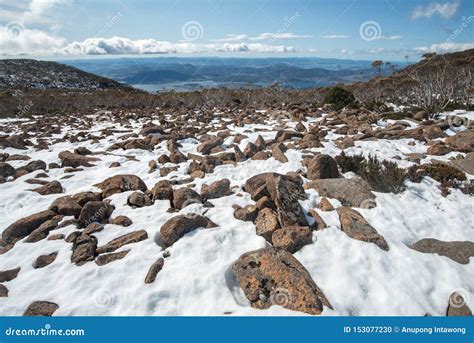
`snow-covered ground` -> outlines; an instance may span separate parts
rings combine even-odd
[[[228,279],[232,263],[242,254],[269,245],[263,238],[255,233],[255,224],[234,219],[232,205],[254,204],[249,195],[241,189],[247,179],[256,174],[272,171],[283,174],[302,169],[302,151],[290,148],[286,153],[289,163],[278,162],[272,157],[266,160],[247,160],[236,165],[223,165],[216,167],[214,172],[192,182],[198,193],[203,185],[226,177],[234,188],[232,195],[209,201],[215,206],[209,209],[197,203],[186,207],[179,212],[204,214],[219,227],[193,230],[167,249],[170,253],[154,283],[145,285],[144,280],[149,268],[164,252],[157,242],[161,225],[176,214],[167,212],[170,202],[161,200],[148,207],[132,208],[126,204],[131,191],[110,196],[116,208],[112,216],[127,215],[134,223],[129,227],[107,224],[104,230],[95,234],[99,246],[124,233],[146,229],[149,239],[125,246],[121,250],[132,249],[125,258],[100,267],[92,262],[79,267],[71,263],[71,245],[63,240],[42,240],[36,243],[17,242],[13,249],[0,256],[0,271],[21,267],[17,278],[4,284],[9,288],[8,297],[0,298],[0,315],[21,315],[31,302],[38,300],[52,301],[60,306],[54,315],[111,315],[115,316],[170,315],[306,315],[277,306],[262,310],[252,308],[240,289],[232,287]],[[437,182],[425,178],[420,184],[410,183],[402,194],[376,193],[377,208],[357,210],[386,240],[391,250],[385,251],[374,245],[351,239],[341,231],[337,213],[317,210],[329,227],[313,233],[313,243],[305,246],[294,255],[304,266],[332,304],[335,310],[325,308],[322,315],[379,315],[402,316],[445,315],[449,296],[458,289],[474,300],[474,262],[464,265],[442,256],[417,252],[407,247],[424,237],[448,241],[474,241],[474,203],[470,196],[453,189],[446,198],[441,195]],[[64,168],[50,169],[46,180],[59,180],[66,193],[43,196],[29,190],[37,186],[25,182],[40,171],[25,175],[12,182],[0,183],[0,232],[20,218],[47,209],[53,200],[66,194],[100,190],[93,185],[113,175],[130,174],[139,176],[150,189],[161,179],[189,178],[186,168],[190,161],[181,163],[179,169],[165,177],[159,177],[159,170],[148,174],[148,162],[169,151],[163,141],[153,151],[139,150],[114,151],[115,155],[99,153],[97,165],[75,173],[63,180]],[[359,141],[345,153],[371,155],[393,161],[406,168],[413,164],[403,158],[410,153],[426,153],[427,147],[424,143],[410,139]],[[79,143],[61,142],[51,145],[48,150],[28,150],[4,149],[9,154],[24,154],[47,163],[59,162],[58,152],[84,146],[95,152],[105,150],[124,133],[115,133],[96,143],[89,141]],[[255,124],[239,127],[227,125],[232,134],[247,134],[238,146],[243,150],[248,142],[254,142],[260,134],[265,139],[275,138],[275,122],[269,121],[265,125]],[[58,256],[52,264],[40,269],[34,269],[34,262],[38,256],[58,251]],[[306,190],[308,199],[300,202],[304,210],[314,209],[321,198],[315,190]],[[309,150],[336,156],[342,151],[330,140],[322,147]],[[196,153],[199,140],[186,138],[179,150],[184,153]],[[67,235],[77,229],[71,225],[51,232]],[[79,129],[63,127],[63,133],[50,138],[61,138],[64,133],[74,134]],[[97,133],[108,124],[98,123],[88,132]],[[145,122],[135,121],[132,130],[138,133]],[[18,167],[25,165],[27,161],[11,161],[11,166]],[[121,162],[121,167],[109,169],[111,162]],[[318,119],[310,119],[302,123],[307,127]],[[126,159],[125,155],[134,155],[137,161]],[[330,199],[334,206],[338,205],[338,200]],[[223,146],[233,140],[229,136]],[[117,125],[116,129],[126,129]]]

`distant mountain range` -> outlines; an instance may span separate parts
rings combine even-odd
[[[89,72],[116,80],[120,82],[150,91],[154,91],[166,89],[187,90],[223,86],[231,88],[268,86],[277,83],[286,88],[308,88],[332,85],[338,83],[347,83],[367,80],[375,76],[377,72],[372,68],[370,61],[363,61],[311,58],[228,58],[206,57],[159,57],[157,58],[133,58],[70,60],[61,62]],[[387,75],[388,69],[381,72]]]

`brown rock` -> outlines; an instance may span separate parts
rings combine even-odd
[[[257,217],[258,213],[258,208],[254,205],[248,205],[244,207],[243,208],[239,207],[234,211],[234,217],[237,219],[244,221],[249,221],[253,222]]]
[[[4,178],[2,179],[7,179],[10,177],[15,178],[16,176],[16,171],[14,167],[7,163],[1,162],[0,165],[0,177]]]
[[[134,192],[128,197],[127,201],[128,205],[134,207],[142,207],[151,206],[152,204],[152,200],[149,196],[148,194],[141,192]]]
[[[185,215],[179,215],[174,217],[170,219],[161,226],[160,231],[162,241],[166,246],[170,246],[177,241],[187,233],[201,227],[208,228],[215,227],[215,224],[210,221],[207,217],[195,214],[189,214]]]
[[[129,226],[133,223],[131,219],[126,216],[122,215],[116,217],[111,219],[111,224],[127,227]]]
[[[464,158],[457,159],[451,161],[451,164],[462,171],[463,171],[472,175],[474,175],[474,152],[472,152],[467,154]]]
[[[383,236],[380,235],[358,212],[348,207],[340,207],[336,209],[341,223],[341,230],[347,234],[350,237],[354,239],[366,242],[374,243],[382,249],[388,251],[389,249],[388,245],[385,240]]]
[[[134,175],[117,175],[106,179],[101,183],[94,185],[102,190],[102,194],[104,198],[114,194],[129,191],[139,191],[146,192],[147,188],[146,184],[138,176]]]
[[[91,235],[94,233],[102,231],[104,228],[104,226],[100,224],[96,223],[92,223],[88,225],[83,231],[84,234]]]
[[[149,284],[154,282],[158,273],[160,272],[164,265],[164,260],[163,258],[159,258],[150,268],[146,276],[145,281],[146,284]]]
[[[158,200],[168,200],[172,201],[173,197],[173,190],[170,183],[166,181],[159,181],[159,182],[155,184],[155,185],[151,191],[153,201]]]
[[[12,224],[5,229],[2,234],[2,239],[7,243],[14,243],[19,240],[27,236],[37,228],[43,223],[56,215],[56,213],[52,211],[44,211],[37,213],[21,219]]]
[[[461,293],[455,292],[451,294],[449,299],[449,303],[446,315],[449,316],[472,316],[472,312],[468,306],[467,301],[468,303],[469,299],[464,299],[464,298]]]
[[[338,178],[334,179],[325,179],[315,180],[304,185],[305,189],[315,188],[320,195],[331,198],[335,198],[340,201],[343,206],[371,208],[366,204],[371,204],[372,208],[375,204],[375,196],[371,191],[371,187],[367,182],[360,178],[344,179],[346,178]]]
[[[102,201],[102,197],[101,193],[91,192],[81,192],[72,196],[73,201],[74,199],[82,208],[87,202],[92,201]]]
[[[255,221],[257,235],[264,237],[268,242],[272,242],[272,236],[275,231],[281,227],[278,221],[278,217],[277,213],[273,210],[269,208],[265,208],[260,210]]]
[[[148,233],[144,230],[139,230],[121,236],[114,239],[110,241],[105,245],[97,248],[97,254],[112,252],[116,250],[125,245],[139,242],[144,240],[148,238]]]
[[[28,307],[24,313],[23,316],[52,316],[53,314],[59,307],[57,304],[51,302],[43,301],[36,301],[31,304]]]
[[[305,245],[312,243],[312,235],[311,230],[307,227],[291,226],[293,227],[284,227],[273,232],[272,237],[272,243],[275,248],[281,248],[291,253],[293,253],[297,251]]]
[[[46,239],[50,241],[56,240],[60,240],[65,239],[65,235],[63,234],[54,234],[52,235],[51,235]]]
[[[325,179],[338,178],[339,174],[336,161],[332,157],[328,155],[321,154],[314,157],[308,164],[307,177],[312,180],[321,179]]]
[[[42,255],[37,258],[35,264],[35,268],[42,268],[54,262],[58,254],[57,252],[53,252],[53,253],[45,255]]]
[[[459,132],[452,136],[447,137],[445,140],[446,144],[454,150],[468,153],[474,151],[474,130],[465,130]]]
[[[72,153],[68,151],[64,151],[59,153],[58,157],[60,158],[62,162],[61,166],[64,167],[69,167],[76,168],[80,166],[88,167],[92,167],[93,166],[92,162],[95,162],[100,160],[97,158],[84,156],[79,154]]]
[[[97,240],[94,236],[90,236],[86,234],[80,234],[75,240],[73,246],[73,252],[71,258],[71,262],[79,266],[94,260],[95,256],[97,255],[96,251],[97,247]]]
[[[334,209],[334,208],[330,202],[329,202],[327,198],[323,197],[320,202],[319,205],[319,209],[321,209],[323,211],[333,211]]]
[[[447,257],[461,264],[469,264],[470,257],[474,256],[474,242],[468,241],[452,241],[448,242],[435,239],[431,238],[426,238],[418,241],[410,247],[420,252],[427,253],[434,253],[443,256]]]
[[[124,251],[115,253],[111,253],[100,255],[95,259],[95,263],[99,266],[103,266],[114,261],[122,259],[128,254],[130,250],[126,250]]]
[[[8,295],[9,291],[7,287],[2,284],[0,284],[0,298],[3,297],[8,297]]]
[[[95,222],[98,223],[106,224],[110,216],[114,210],[113,206],[103,201],[90,201],[85,204],[81,211],[81,213],[78,219],[78,223],[80,227],[86,227],[90,224]]]
[[[315,222],[312,227],[316,230],[321,230],[326,228],[327,226],[326,224],[319,214],[314,210],[310,210],[309,213],[313,218],[314,218]]]
[[[260,309],[265,309],[274,305],[278,305],[291,310],[303,312],[315,315],[322,313],[323,305],[332,308],[329,302],[315,283],[306,269],[288,252],[282,249],[270,248],[266,248],[243,254],[233,265],[232,268],[243,291],[250,302],[252,307]]]
[[[280,163],[284,163],[288,162],[288,159],[285,154],[286,150],[286,148],[284,144],[281,143],[273,145],[272,150],[272,155],[276,160],[282,162]]]
[[[12,280],[16,278],[21,269],[20,267],[17,268],[4,271],[0,271],[0,283],[7,282]]]
[[[76,200],[69,196],[65,196],[57,199],[53,202],[49,208],[49,210],[53,211],[61,215],[68,216],[73,216],[76,218],[78,218],[81,212],[82,208]]]
[[[58,194],[63,192],[63,188],[60,182],[58,181],[53,181],[48,183],[43,186],[42,186],[31,190],[38,193],[42,195]]]
[[[223,138],[221,137],[214,137],[202,143],[197,147],[197,151],[205,155],[208,155],[213,148],[223,144]]]
[[[451,150],[451,149],[441,142],[438,142],[428,148],[427,150],[427,154],[430,155],[444,155],[452,151]]]
[[[232,194],[231,190],[230,189],[230,181],[227,179],[223,179],[214,182],[209,185],[203,185],[201,189],[201,198],[205,200],[203,201],[210,199],[214,199],[226,196]]]
[[[243,152],[243,153],[246,158],[250,158],[254,156],[259,150],[257,146],[254,144],[250,142],[249,142],[245,148]]]
[[[28,236],[26,240],[27,243],[34,243],[46,238],[48,236],[49,232],[58,228],[58,223],[62,220],[62,216],[58,215],[47,221],[43,223]]]
[[[190,188],[186,187],[182,187],[173,191],[173,206],[178,209],[182,209],[189,205],[193,204],[194,203],[202,203],[200,195],[197,192]]]

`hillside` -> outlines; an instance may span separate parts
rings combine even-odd
[[[0,60],[0,89],[4,90],[9,89],[54,89],[75,90],[88,91],[102,89],[125,89],[129,87],[123,85],[116,81],[88,73],[79,69],[59,63],[47,61],[40,61],[29,59],[7,59],[5,60]]]

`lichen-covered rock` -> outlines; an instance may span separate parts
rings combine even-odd
[[[102,190],[102,194],[104,198],[114,194],[129,191],[140,191],[144,192],[148,189],[146,185],[142,179],[135,175],[125,174],[127,175],[118,175],[108,178],[95,186]]]
[[[313,180],[320,179],[324,179],[337,178],[339,175],[337,164],[335,160],[330,155],[321,154],[316,156],[308,162],[307,178]]]
[[[56,213],[52,211],[48,210],[37,213],[21,219],[12,224],[5,229],[2,234],[2,239],[7,243],[14,243],[19,240],[27,236],[36,229],[42,224],[56,215]]]
[[[253,205],[248,205],[244,207],[237,207],[234,212],[234,217],[237,219],[244,221],[249,221],[253,222],[257,217],[258,213],[258,209],[257,206]]]
[[[189,214],[185,215],[179,215],[174,217],[170,219],[162,225],[160,229],[161,239],[166,246],[170,246],[178,240],[187,233],[200,227],[204,228],[208,228],[215,227],[215,224],[206,217],[196,214]]]
[[[197,192],[190,188],[186,187],[182,187],[173,191],[173,203],[174,207],[178,209],[182,209],[189,205],[196,203],[200,203],[202,202],[201,197]]]
[[[273,232],[272,236],[272,240],[273,246],[277,248],[281,248],[292,253],[296,252],[305,245],[312,243],[312,234],[310,228],[306,227],[293,226],[291,227],[284,227]]]
[[[452,241],[448,242],[435,239],[431,238],[426,238],[418,241],[410,247],[413,249],[423,253],[429,253],[436,254],[447,257],[461,264],[469,264],[470,258],[474,256],[474,242],[468,241]]]
[[[209,185],[203,185],[201,191],[201,198],[206,200],[210,199],[214,199],[226,196],[232,193],[230,189],[230,181],[227,179],[223,179],[214,182]]]
[[[347,234],[350,237],[357,240],[373,243],[382,249],[388,251],[389,249],[388,245],[383,237],[365,220],[361,214],[354,210],[350,208],[346,207],[340,207],[336,209],[341,223],[341,230]]]
[[[106,224],[109,218],[114,210],[114,206],[113,206],[108,203],[104,201],[90,201],[85,204],[81,211],[81,213],[78,219],[78,223],[80,227],[86,227],[92,223],[99,223]]]
[[[255,221],[257,235],[264,237],[268,242],[272,242],[272,236],[275,231],[280,228],[280,224],[278,222],[278,217],[277,213],[273,210],[269,208],[265,208],[260,210]]]
[[[323,305],[332,308],[328,300],[313,280],[308,272],[292,254],[284,250],[271,247],[245,253],[231,266],[241,287],[252,307],[260,309],[266,309],[273,305],[278,305],[291,310],[303,312],[314,315],[320,314],[323,310]]]
[[[52,316],[54,313],[59,307],[57,304],[51,302],[43,301],[36,301],[31,304],[28,307],[24,313],[23,316]]]

